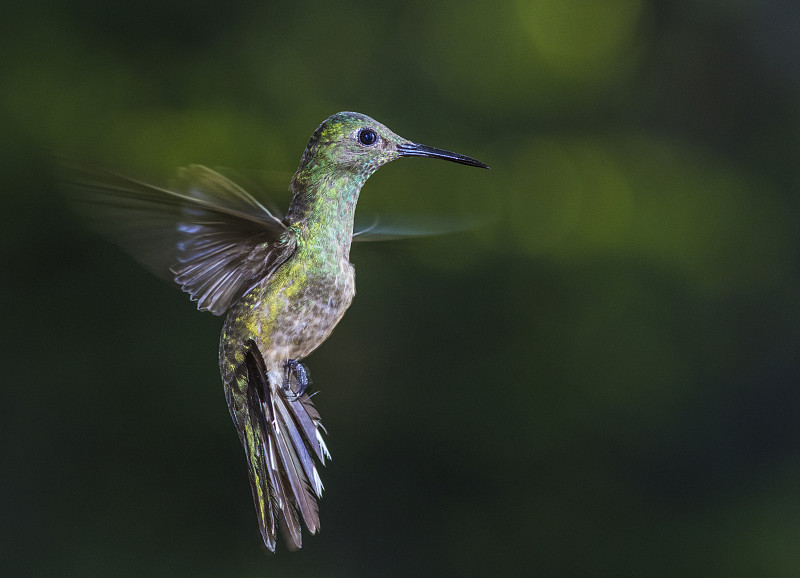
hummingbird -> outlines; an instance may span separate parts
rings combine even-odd
[[[354,214],[362,186],[378,168],[401,157],[430,157],[481,168],[490,167],[470,157],[409,141],[366,115],[341,111],[322,122],[312,135],[289,186],[293,198],[284,217],[269,210],[234,181],[210,168],[194,165],[181,169],[175,188],[157,187],[107,171],[71,167],[67,180],[86,205],[105,210],[104,216],[131,221],[133,233],[120,240],[150,268],[175,282],[200,309],[225,318],[219,345],[219,364],[228,408],[244,450],[260,532],[266,547],[274,553],[279,527],[290,550],[302,547],[301,521],[312,535],[320,529],[318,503],[324,488],[317,468],[331,458],[322,434],[327,434],[309,394],[310,373],[302,361],[328,338],[355,297],[355,274],[349,256],[354,234]],[[147,225],[160,247],[144,249],[139,229]]]

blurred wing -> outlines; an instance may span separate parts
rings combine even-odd
[[[260,203],[235,183],[217,172],[199,165],[182,168],[173,189],[157,187],[108,171],[73,164],[65,167],[65,181],[95,225],[156,274],[174,281],[198,303],[198,308],[219,316],[261,280],[270,275],[293,254],[296,248],[294,233]]]
[[[354,227],[353,241],[382,241],[413,237],[453,234],[477,228],[486,225],[485,221],[470,220],[451,217],[417,217],[373,218],[372,223],[366,224],[359,220]]]
[[[259,199],[263,207],[276,218],[282,221],[285,215],[280,207],[283,206],[288,207],[292,195],[287,185],[291,180],[293,173],[284,171],[246,170],[233,170],[229,168],[214,167],[214,171],[222,175],[225,179],[234,183],[240,188],[248,191],[250,196]]]

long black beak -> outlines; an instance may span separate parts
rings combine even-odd
[[[424,157],[436,158],[450,161],[470,166],[489,169],[490,167],[485,164],[470,157],[456,153],[424,145],[409,142],[397,145],[397,149],[401,157],[411,157],[415,156]]]

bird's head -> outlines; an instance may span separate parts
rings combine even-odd
[[[420,156],[438,158],[476,167],[489,168],[484,164],[467,156],[411,142],[399,136],[382,124],[365,115],[353,112],[340,112],[326,119],[314,132],[304,154],[301,166],[313,160],[316,164],[332,169],[354,173],[366,178],[383,165],[398,158],[408,156]]]

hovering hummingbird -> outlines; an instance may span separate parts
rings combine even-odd
[[[289,186],[293,198],[285,217],[279,218],[233,181],[206,167],[195,165],[181,170],[178,190],[156,187],[112,173],[73,169],[68,179],[90,205],[115,211],[111,217],[149,223],[163,247],[156,252],[162,263],[153,263],[153,247],[144,262],[176,282],[203,311],[226,316],[219,346],[219,362],[228,407],[245,452],[260,531],[267,549],[275,551],[277,528],[281,528],[290,550],[302,547],[301,518],[312,535],[320,528],[317,502],[324,489],[316,466],[330,456],[322,435],[325,430],[308,393],[309,375],[301,361],[326,340],[353,300],[355,292],[354,268],[349,260],[356,204],[364,182],[381,166],[400,157],[432,157],[481,168],[490,167],[470,157],[408,141],[366,115],[342,111],[328,118],[314,131]]]

